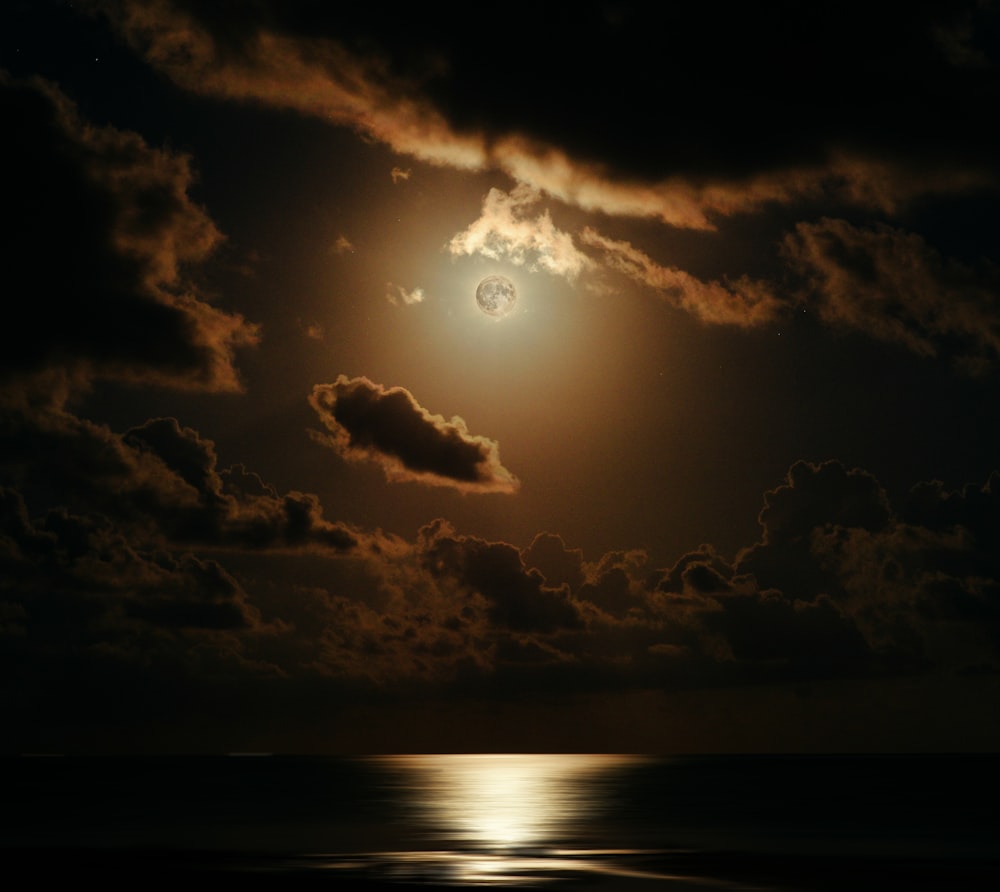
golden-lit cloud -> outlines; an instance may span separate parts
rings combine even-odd
[[[581,240],[584,244],[601,250],[606,265],[655,290],[672,305],[690,313],[703,322],[750,327],[771,321],[784,305],[766,283],[756,282],[744,277],[734,282],[703,281],[680,269],[660,265],[628,242],[611,240],[588,227],[582,233]]]
[[[426,296],[424,290],[419,287],[408,290],[403,287],[389,282],[387,285],[387,291],[386,296],[388,301],[395,305],[411,305],[423,302]]]
[[[315,386],[308,400],[331,435],[315,433],[315,437],[349,460],[372,461],[381,466],[388,480],[399,482],[412,481],[434,486],[446,486],[468,493],[513,493],[519,488],[519,481],[500,463],[498,443],[483,437],[470,434],[464,420],[456,416],[449,421],[424,409],[409,391],[401,387],[386,388],[363,377],[353,379],[341,374],[334,383]]]
[[[770,207],[826,199],[893,214],[906,202],[925,195],[961,194],[998,184],[994,173],[980,168],[937,168],[930,164],[912,165],[831,147],[819,162],[797,163],[737,176],[724,174],[656,178],[616,175],[596,163],[577,161],[564,150],[531,142],[521,137],[509,137],[492,145],[490,159],[495,166],[525,186],[582,210],[615,216],[657,220],[675,228],[714,231],[720,219],[763,212]]]
[[[375,55],[358,55],[332,39],[290,36],[256,26],[239,33],[239,46],[216,39],[194,12],[168,0],[114,0],[90,4],[107,13],[130,42],[148,61],[190,92],[285,108],[358,130],[362,134],[391,146],[395,151],[435,164],[468,169],[481,167],[485,158],[482,138],[455,133],[434,106],[422,99],[409,82],[391,73],[388,59]]]
[[[523,184],[508,193],[496,188],[491,189],[484,200],[480,217],[450,240],[447,247],[452,254],[480,256],[526,266],[533,271],[541,270],[572,280],[583,274],[611,270],[625,275],[634,281],[655,291],[666,301],[706,323],[752,327],[773,320],[787,304],[768,284],[741,277],[735,281],[703,281],[681,269],[661,265],[628,242],[610,239],[588,226],[580,232],[577,243],[570,233],[557,229],[547,210],[537,214],[532,213],[541,200],[541,193]],[[583,253],[583,247],[595,250],[594,254]]]
[[[289,109],[350,128],[402,155],[432,164],[464,170],[495,170],[513,178],[520,185],[586,211],[659,221],[675,227],[713,231],[717,218],[760,212],[770,206],[826,198],[893,213],[900,204],[922,195],[959,192],[997,184],[990,166],[978,163],[948,164],[929,153],[923,163],[901,163],[891,151],[858,145],[857,124],[824,117],[820,94],[811,119],[796,126],[810,141],[797,158],[788,120],[768,120],[768,125],[743,119],[747,109],[731,109],[742,118],[730,124],[719,110],[720,123],[707,128],[702,115],[695,124],[669,105],[658,109],[668,133],[676,117],[680,145],[706,145],[706,150],[671,166],[671,140],[663,147],[663,162],[629,170],[627,156],[647,157],[650,136],[635,119],[623,118],[593,100],[597,141],[610,151],[607,162],[591,152],[581,152],[555,128],[543,124],[561,117],[546,110],[533,127],[512,123],[501,129],[471,126],[468,119],[479,120],[476,100],[471,108],[453,107],[461,76],[445,53],[432,53],[405,64],[387,47],[361,40],[364,53],[340,37],[336,25],[321,15],[307,37],[303,29],[281,25],[282,15],[221,19],[177,0],[91,0],[87,5],[102,10],[149,63],[192,92]],[[715,152],[714,140],[747,139],[748,134],[729,130],[754,125],[766,148],[782,160],[750,155],[732,170],[699,164],[700,156]],[[968,63],[972,58],[967,28],[922,22],[913,29],[927,28],[923,40],[941,40]],[[633,80],[637,108],[663,97]],[[390,172],[395,183],[409,176],[409,170],[397,165]],[[835,89],[864,89],[856,82],[835,84]],[[883,99],[867,88],[866,101],[876,104]],[[633,33],[636,40],[648,39],[648,34]]]
[[[527,185],[520,185],[508,193],[493,187],[484,199],[481,216],[462,232],[455,235],[448,244],[449,251],[456,255],[479,255],[498,260],[502,260],[534,270],[542,270],[571,279],[592,266],[592,260],[576,248],[571,235],[558,229],[553,223],[547,209],[534,218],[528,214],[541,197],[538,191]]]

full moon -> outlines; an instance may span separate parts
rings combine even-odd
[[[502,317],[511,313],[516,302],[516,290],[514,284],[504,276],[492,275],[483,279],[479,284],[476,291],[476,300],[479,307],[484,313],[496,317]]]

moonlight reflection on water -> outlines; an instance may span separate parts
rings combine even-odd
[[[462,755],[421,755],[380,757],[378,761],[396,777],[391,786],[412,813],[421,850],[405,855],[412,869],[441,871],[454,882],[496,885],[524,882],[529,876],[585,868],[574,859],[573,842],[579,842],[582,828],[605,808],[601,779],[614,769],[632,764],[637,757],[617,755],[576,755],[466,754]]]

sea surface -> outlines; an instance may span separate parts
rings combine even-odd
[[[5,757],[0,846],[8,877],[26,868],[34,881],[101,882],[104,889],[203,879],[285,889],[304,884],[369,888],[504,888],[718,890],[1000,890],[1000,756],[702,756],[470,754],[343,758],[264,755],[128,757]]]

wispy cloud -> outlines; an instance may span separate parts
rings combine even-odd
[[[481,110],[455,106],[459,73],[445,53],[421,64],[400,64],[389,48],[371,44],[363,55],[354,51],[332,21],[318,13],[310,37],[286,23],[276,8],[264,24],[239,14],[224,19],[170,0],[91,0],[90,5],[102,8],[140,54],[183,87],[194,92],[286,108],[352,128],[403,155],[440,166],[471,170],[497,169],[529,187],[584,210],[654,220],[682,228],[714,229],[715,218],[760,211],[764,207],[827,196],[869,208],[890,209],[916,196],[997,183],[990,163],[949,163],[949,152],[927,155],[921,165],[900,164],[899,137],[888,150],[859,136],[872,114],[894,111],[862,75],[838,78],[821,67],[810,67],[801,89],[814,92],[815,110],[807,121],[791,123],[767,108],[768,126],[746,119],[745,107],[719,109],[716,122],[684,106],[664,111],[678,137],[663,144],[660,161],[649,155],[651,134],[642,127],[643,115],[628,117],[592,101],[586,111],[593,115],[592,134],[607,154],[577,151],[580,132],[546,124],[565,117],[536,109],[535,125],[488,129]],[[664,100],[658,89],[643,85],[643,76],[658,84],[690,63],[685,50],[654,79],[641,50],[633,50],[620,76],[610,65],[592,85],[596,90],[626,89],[634,93],[633,107],[646,108]],[[905,41],[906,63],[926,66],[929,59],[911,55],[948,35],[947,47],[971,47],[970,25],[935,25],[919,16],[896,41]],[[831,93],[856,99],[860,123],[823,114]],[[717,142],[726,137],[751,146],[739,163],[718,164]],[[812,29],[817,25],[808,14],[789,18],[789,27]],[[728,105],[744,94],[735,89],[717,98]],[[766,64],[754,86],[769,89]],[[397,183],[410,172],[396,165],[391,174]],[[609,37],[605,29],[585,34],[594,41]],[[646,161],[631,170],[627,159],[638,154]],[[649,34],[634,29],[631,36],[641,45]],[[580,103],[583,99],[561,95],[554,102]],[[728,50],[741,57],[748,49],[735,43]],[[646,28],[644,17],[634,17],[632,28]],[[665,26],[653,13],[648,29]],[[792,136],[806,141],[800,150]],[[478,64],[466,54],[464,65]],[[879,66],[866,56],[859,62]],[[534,60],[544,74],[546,62]],[[974,58],[963,48],[961,59]]]
[[[387,300],[394,305],[410,305],[420,303],[424,301],[426,295],[423,289],[419,287],[409,290],[389,282],[387,285]]]
[[[783,242],[783,252],[790,263],[807,279],[808,289],[802,296],[828,323],[860,331],[885,341],[896,342],[923,356],[937,355],[947,341],[957,342],[968,356],[994,360],[1000,355],[1000,272],[994,266],[976,270],[941,255],[919,235],[884,225],[860,227],[841,219],[824,218],[814,223],[799,223]]]
[[[703,281],[678,268],[660,265],[628,242],[609,239],[588,227],[582,233],[581,242],[602,250],[604,261],[608,266],[653,289],[674,306],[690,313],[704,322],[750,327],[772,320],[783,305],[767,284],[753,281],[745,277],[733,282]]]
[[[345,235],[340,234],[330,247],[330,251],[335,254],[352,253],[356,250],[355,246]]]

